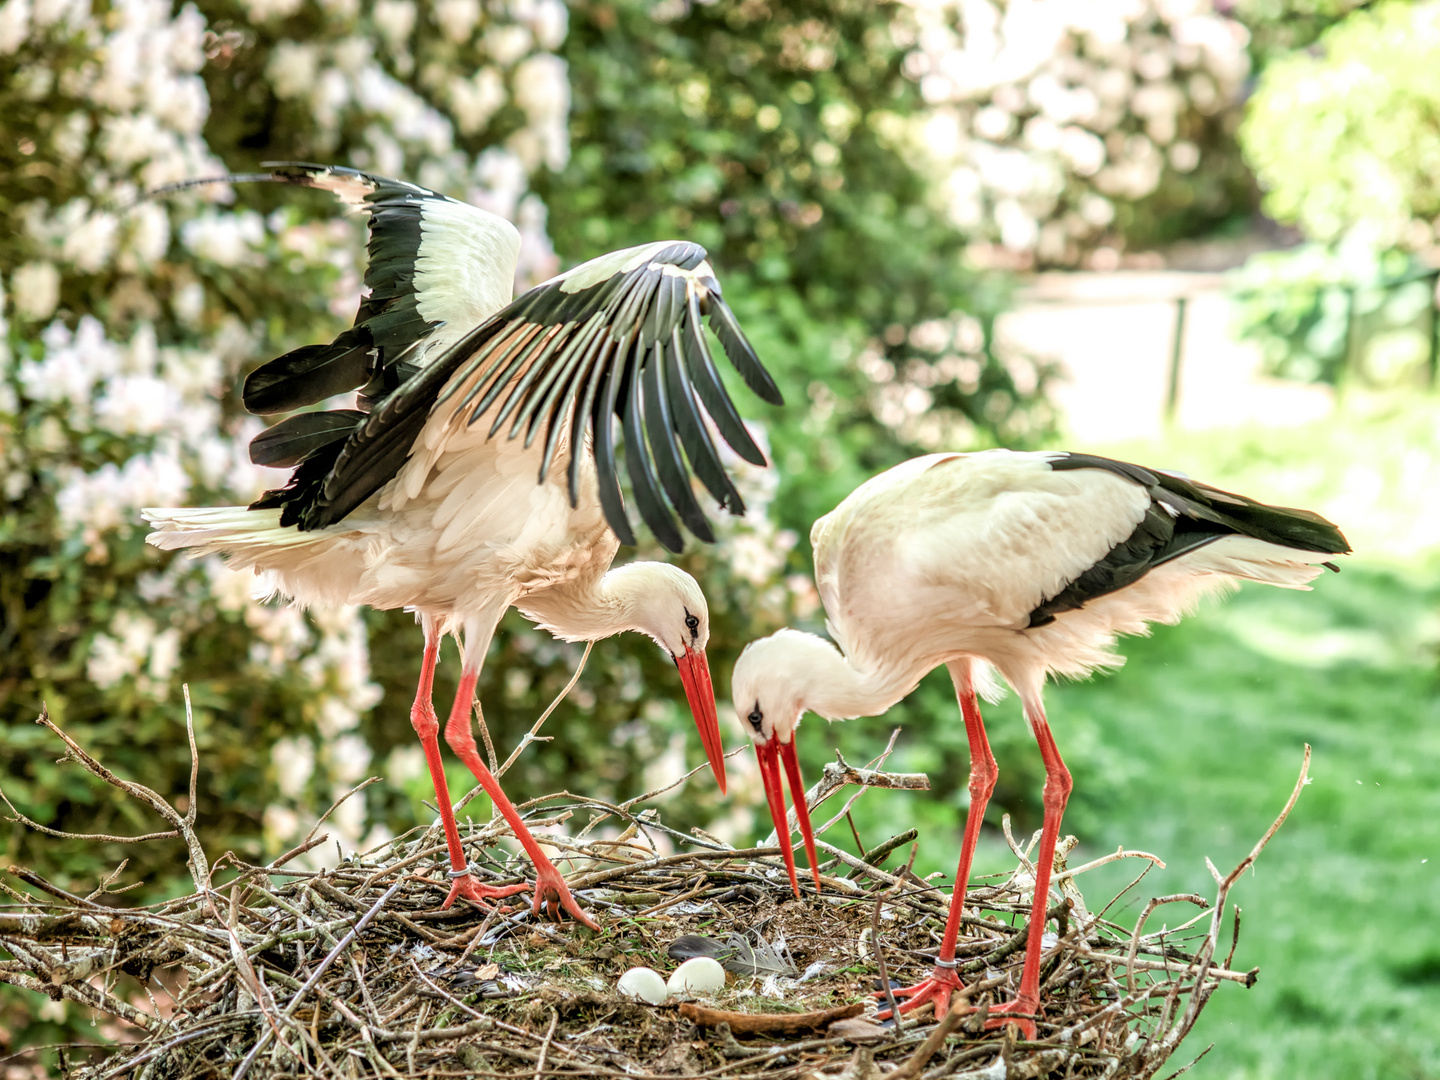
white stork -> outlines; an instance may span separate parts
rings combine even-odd
[[[750,728],[793,888],[799,894],[777,762],[784,761],[812,871],[816,860],[793,738],[806,709],[832,720],[880,715],[913,690],[924,675],[943,663],[956,689],[971,751],[970,801],[946,930],[932,976],[896,993],[909,1009],[931,999],[942,1017],[959,982],[954,954],[974,849],[997,772],[982,723],[976,694],[996,690],[992,667],[1017,691],[1045,764],[1044,813],[1026,955],[1017,998],[993,1010],[1016,1014],[1026,1038],[1035,1038],[1042,939],[1056,839],[1071,783],[1043,712],[1042,686],[1049,673],[1075,677],[1122,662],[1112,649],[1116,634],[1145,632],[1150,622],[1174,623],[1204,594],[1222,591],[1245,579],[1304,590],[1330,556],[1350,551],[1340,530],[1313,512],[1270,506],[1171,474],[1081,453],[992,451],[941,454],[915,458],[867,481],[811,529],[817,581],[834,643],[789,628],[748,645],[733,670],[732,693],[737,716]]]
[[[454,880],[446,907],[459,895],[477,902],[526,889],[481,886],[471,874],[457,830],[437,740],[431,685],[440,641],[449,632],[461,640],[463,668],[445,739],[490,794],[537,868],[534,907],[558,918],[560,907],[593,928],[476,751],[469,715],[477,678],[497,624],[511,606],[564,640],[598,640],[630,629],[649,635],[675,660],[717,782],[726,788],[719,729],[705,650],[709,634],[707,602],[693,577],[664,563],[640,562],[610,570],[620,542],[635,543],[620,491],[614,418],[622,425],[626,469],[641,516],[671,551],[684,545],[665,500],[697,537],[714,540],[691,486],[691,468],[723,508],[744,512],[700,411],[745,460],[765,465],[718,376],[702,327],[703,315],[748,386],[770,403],[781,398],[723,300],[703,247],[671,240],[612,253],[565,272],[510,302],[520,239],[503,218],[414,185],[335,167],[284,164],[256,178],[326,189],[371,217],[366,288],[354,325],[331,344],[300,348],[252,371],[243,388],[246,408],[261,415],[293,411],[359,387],[359,409],[299,412],[255,437],[249,451],[256,464],[295,468],[288,485],[245,507],[146,509],[153,545],[227,554],[232,566],[268,574],[276,589],[301,604],[356,604],[415,610],[425,635],[424,660],[411,718],[425,751],[444,825]]]

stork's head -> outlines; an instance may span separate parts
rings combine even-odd
[[[824,678],[843,661],[833,644],[808,633],[785,629],[747,645],[736,663],[732,676],[732,698],[736,715],[754,743],[772,817],[795,895],[799,892],[781,777],[782,764],[789,786],[812,875],[819,890],[820,882],[814,840],[793,736],[813,693],[814,680]]]
[[[676,663],[704,748],[722,793],[726,790],[724,758],[712,683],[705,651],[710,631],[708,607],[703,593],[694,578],[683,570],[662,562],[636,562],[614,569],[607,574],[607,584],[614,594],[623,596],[633,628],[651,637]]]

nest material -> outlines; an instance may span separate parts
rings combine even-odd
[[[971,888],[958,954],[966,990],[943,1024],[924,1006],[896,1028],[834,1017],[854,1002],[873,1012],[878,975],[913,983],[929,974],[944,923],[949,896],[905,869],[886,873],[879,850],[858,859],[822,842],[825,892],[794,898],[775,848],[740,849],[667,829],[656,814],[562,794],[526,804],[537,830],[590,811],[582,838],[603,820],[625,822],[619,840],[579,842],[539,835],[564,853],[560,868],[603,930],[546,923],[528,910],[439,909],[449,887],[445,849],[432,827],[325,871],[290,870],[284,864],[323,836],[263,868],[228,860],[235,876],[217,886],[191,825],[155,793],[112,775],[51,724],[80,764],[156,808],[187,842],[196,892],[149,908],[120,909],[71,895],[26,870],[15,873],[49,896],[0,911],[0,980],[75,1001],[133,1024],[137,1041],[71,1063],[71,1075],[86,1080],[269,1080],[281,1077],[523,1077],[908,1078],[1152,1077],[1171,1056],[1220,982],[1255,982],[1216,957],[1228,891],[1283,820],[1295,796],[1246,861],[1218,882],[1214,906],[1195,894],[1156,898],[1130,931],[1090,909],[1062,863],[1074,840],[1062,844],[1044,961],[1038,1042],[1015,1042],[1013,1029],[986,1029],[987,1007],[1013,996],[1023,958],[1033,868],[1019,845],[1015,872]],[[698,1003],[647,1006],[616,994],[615,979],[630,966],[672,969],[671,944],[690,933],[713,939],[734,975],[720,994]],[[473,859],[498,882],[521,880],[530,865],[496,843],[509,832],[499,820],[465,838]],[[1203,910],[1172,931],[1144,932],[1156,905],[1185,901]],[[903,787],[892,774],[869,772],[872,783]],[[852,780],[863,771],[832,766],[826,775]],[[684,850],[657,855],[659,837]]]

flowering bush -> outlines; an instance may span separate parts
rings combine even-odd
[[[382,696],[370,668],[370,630],[360,610],[300,612],[252,596],[252,575],[231,573],[217,560],[165,560],[143,545],[140,506],[249,502],[280,476],[248,464],[247,443],[262,424],[238,410],[234,388],[243,372],[287,347],[331,336],[355,310],[364,235],[329,204],[267,189],[201,188],[169,199],[136,202],[144,189],[270,159],[321,156],[421,179],[515,218],[523,231],[525,281],[549,275],[558,264],[544,231],[545,208],[527,186],[533,169],[562,166],[568,152],[568,80],[555,48],[565,36],[566,12],[559,0],[537,0],[486,13],[477,0],[306,3],[289,0],[204,5],[128,0],[92,7],[88,0],[7,0],[0,8],[0,96],[8,121],[1,195],[9,226],[0,237],[0,536],[6,793],[31,816],[69,828],[127,833],[109,796],[55,775],[29,722],[43,703],[113,765],[168,793],[184,792],[187,771],[178,683],[190,682],[198,713],[210,837],[252,857],[295,841],[325,805],[371,770],[372,751],[360,723]],[[360,799],[342,810],[332,829],[347,847],[384,834],[386,816]],[[64,873],[84,880],[121,855],[94,845],[65,851]],[[6,858],[48,866],[57,855],[23,830],[11,835]],[[131,850],[132,870],[163,888],[170,852]]]
[[[1249,70],[1246,28],[1204,0],[1096,0],[1080,4],[1049,0],[946,0],[914,7],[914,26],[903,31],[906,74],[917,81],[929,109],[906,131],[895,134],[927,159],[955,225],[999,244],[998,256],[1021,265],[1072,265],[1102,246],[1101,267],[1113,267],[1119,247],[1148,245],[1195,233],[1244,205],[1248,180],[1231,139],[1239,89]]]

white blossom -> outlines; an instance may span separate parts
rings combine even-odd
[[[121,346],[107,339],[102,323],[88,315],[81,318],[74,334],[61,322],[52,323],[41,336],[45,352],[40,360],[27,360],[20,365],[18,376],[25,395],[32,400],[43,402],[68,401],[79,408],[77,415],[87,416],[89,399],[93,387],[118,373],[124,360]],[[20,274],[17,270],[14,281],[18,286]],[[21,298],[17,289],[17,304]]]
[[[230,569],[219,556],[209,556],[203,562],[203,568],[209,582],[210,594],[221,611],[235,613],[245,610],[256,597],[256,592],[260,582],[256,574],[250,570],[238,571]]]
[[[372,12],[372,18],[381,33],[394,49],[402,48],[408,41],[416,23],[417,9],[413,0],[375,0]]]
[[[59,300],[60,274],[54,264],[47,261],[33,261],[22,265],[13,272],[11,283],[15,311],[19,316],[34,321],[44,320],[54,312]]]
[[[261,23],[290,17],[300,10],[303,0],[241,0],[241,3],[253,22]]]
[[[179,152],[179,141],[174,133],[163,128],[157,119],[148,112],[110,117],[103,121],[100,139],[100,150],[111,164],[120,169],[126,169],[136,164]]]
[[[385,761],[385,774],[394,786],[405,786],[411,781],[419,779],[428,775],[428,765],[422,748],[413,742],[394,748]]]
[[[182,503],[190,487],[189,477],[174,455],[157,450],[153,453],[132,457],[122,467],[109,462],[93,473],[72,470],[55,497],[62,526],[74,532],[85,528],[99,534],[123,526],[132,527],[140,524],[138,509],[149,506],[174,506]]]
[[[107,689],[124,679],[134,677],[141,692],[153,697],[161,696],[179,662],[179,631],[172,627],[161,631],[150,616],[122,610],[115,615],[106,633],[99,633],[93,638],[86,664],[86,675],[98,688]]]
[[[1212,115],[1236,100],[1247,71],[1246,32],[1237,21],[1196,0],[908,0],[918,32],[896,43],[910,48],[902,64],[903,73],[918,84],[929,113],[907,121],[922,134],[907,145],[936,180],[952,219],[969,230],[991,226],[1006,247],[1062,262],[1074,258],[1084,237],[1109,227],[1079,208],[1094,193],[1134,200],[1150,194],[1162,183],[1166,166],[1185,173],[1198,164],[1194,145],[1176,143],[1186,114]],[[1105,136],[1123,135],[1125,142],[1107,147]]]
[[[71,25],[78,25],[84,21],[89,13],[89,0],[35,0],[33,7],[33,19],[36,27],[46,27],[63,21]]]
[[[262,818],[262,824],[268,843],[272,849],[279,849],[286,843],[300,835],[300,820],[298,814],[291,808],[278,804],[266,805]]]
[[[311,105],[317,123],[323,132],[335,129],[338,125],[341,112],[350,101],[349,83],[342,71],[337,68],[326,68],[319,76],[311,96]]]
[[[568,117],[570,103],[569,86],[566,61],[552,54],[537,54],[526,59],[516,68],[514,76],[514,90],[517,103],[535,124]]]
[[[326,741],[326,757],[331,777],[336,783],[350,787],[363,779],[369,767],[373,754],[361,735],[351,732]],[[363,809],[363,799],[359,802]]]
[[[171,306],[178,319],[183,323],[193,327],[197,325],[203,313],[205,301],[205,289],[198,281],[190,281],[183,284],[172,293]]]
[[[179,392],[162,380],[151,376],[124,376],[112,380],[95,407],[95,425],[116,434],[154,434],[172,426],[185,412],[185,404]]]
[[[86,112],[78,111],[70,114],[56,124],[51,135],[51,144],[57,154],[64,162],[71,163],[80,158],[86,150],[92,125],[90,117]]]
[[[209,48],[218,68],[234,43],[230,34],[211,35],[198,7],[166,0],[88,0],[0,0],[0,57],[9,57],[14,91],[52,116],[39,154],[84,183],[60,204],[43,195],[12,209],[9,225],[16,257],[0,292],[0,409],[26,437],[0,446],[0,492],[8,499],[32,498],[31,476],[46,476],[56,533],[82,541],[93,564],[109,559],[111,535],[141,528],[140,507],[185,504],[203,484],[205,501],[247,502],[285,481],[284,472],[252,465],[246,447],[263,423],[255,417],[223,419],[220,404],[261,354],[263,325],[228,313],[209,286],[215,267],[261,266],[278,255],[295,268],[333,268],[324,300],[353,315],[362,267],[351,221],[293,228],[288,217],[270,233],[259,214],[225,208],[235,193],[217,185],[156,202],[138,198],[148,187],[223,171],[203,137],[210,104],[201,75]],[[241,21],[273,30],[258,37],[268,88],[309,114],[306,136],[319,156],[337,148],[341,131],[358,133],[354,163],[465,196],[515,220],[522,236],[520,276],[528,283],[558,268],[541,199],[529,191],[529,172],[543,162],[559,168],[568,156],[569,73],[555,51],[565,38],[569,14],[562,0],[438,0],[423,9],[415,0],[371,0],[360,23],[360,0],[316,0],[326,20],[301,40],[282,41],[277,23],[301,12],[302,0],[240,0]],[[95,686],[160,697],[180,670],[182,647],[198,620],[217,618],[245,636],[236,663],[251,678],[299,679],[304,722],[315,731],[281,740],[272,757],[280,795],[265,812],[266,843],[288,842],[315,817],[314,800],[362,779],[372,755],[359,730],[362,716],[382,695],[371,674],[365,619],[357,608],[305,611],[259,599],[274,594],[274,580],[209,558],[156,561],[80,655]],[[110,338],[84,290],[74,289],[75,312],[55,319],[65,274],[90,275],[114,269],[106,310],[139,325],[128,341]],[[478,135],[512,99],[524,122],[508,149],[494,144],[476,158],[455,145],[456,133]],[[415,71],[406,51],[417,29],[472,63],[453,74]],[[365,799],[351,799],[334,815],[334,829],[347,844],[386,833],[367,824]],[[5,300],[18,330],[31,338],[22,359],[8,354]],[[90,432],[103,432],[107,464],[77,457]],[[189,338],[184,344],[159,344],[152,322],[165,320]],[[393,762],[424,774],[424,757],[412,746]],[[64,44],[68,51],[57,63],[29,45]],[[313,783],[319,756],[325,781]],[[156,613],[175,612],[173,627]]]
[[[181,228],[181,242],[197,257],[208,259],[223,267],[233,267],[256,260],[254,249],[262,244],[265,238],[264,219],[255,211],[243,211],[235,213],[208,211],[200,216],[185,223]]]
[[[296,98],[309,94],[315,86],[319,65],[319,52],[316,45],[283,40],[277,44],[267,65],[266,74],[277,97],[284,99]]]
[[[0,7],[0,55],[8,55],[16,52],[28,36],[31,11],[29,0],[6,0]]]
[[[292,799],[298,798],[304,791],[314,771],[316,754],[313,741],[303,736],[287,736],[277,740],[271,749],[271,761],[276,773],[276,781],[282,795]]]
[[[517,15],[532,30],[539,48],[547,50],[557,50],[565,39],[568,29],[568,9],[562,0],[535,0],[522,6]]]
[[[503,217],[514,218],[520,198],[528,186],[527,173],[524,162],[502,147],[489,147],[477,157],[473,174],[479,187],[469,192],[469,201],[482,208]]]
[[[444,33],[451,41],[462,44],[469,40],[480,18],[481,12],[479,0],[437,0],[433,8],[433,17]]]
[[[120,261],[121,269],[133,272],[151,267],[163,258],[169,246],[170,230],[168,213],[164,205],[156,201],[146,201],[137,206],[127,214],[128,233],[123,243]]]
[[[115,247],[120,223],[114,214],[104,211],[97,211],[88,215],[65,237],[62,248],[62,257],[83,273],[96,273],[107,265]]]
[[[481,67],[470,79],[460,75],[451,76],[447,84],[447,96],[458,127],[462,134],[469,135],[480,131],[499,108],[505,104],[507,95],[503,81],[498,71],[492,67]]]
[[[167,683],[180,662],[180,635],[178,629],[171,627],[156,635],[151,645],[149,661],[146,671],[149,677],[158,686]]]
[[[492,27],[486,31],[483,38],[485,52],[493,61],[503,67],[509,67],[530,51],[532,40],[531,33],[525,27],[512,24],[500,24]]]
[[[355,797],[347,800],[336,808],[327,821],[327,827],[340,836],[342,849],[354,849],[364,830],[364,823],[366,808],[363,797]],[[332,790],[332,797],[336,798],[344,794],[344,790],[348,785],[338,786]]]
[[[521,200],[516,217],[516,225],[521,237],[521,247],[517,262],[517,291],[528,289],[554,276],[559,270],[559,260],[546,229],[547,211],[543,202],[532,193]]]
[[[370,62],[374,52],[372,42],[365,38],[357,36],[351,36],[341,40],[332,47],[332,57],[337,68],[346,75],[356,75]]]
[[[123,678],[136,675],[148,658],[151,645],[156,636],[156,624],[149,616],[122,610],[115,615],[109,627],[110,633],[98,633],[92,641],[90,656],[87,662],[87,676],[103,690],[117,683]]]

